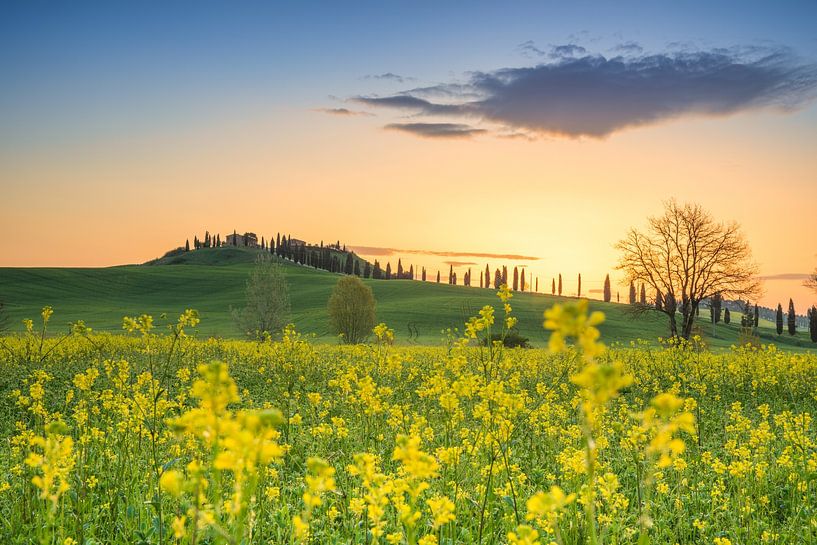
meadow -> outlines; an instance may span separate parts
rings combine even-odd
[[[503,290],[492,306],[484,306],[436,347],[395,345],[393,330],[378,325],[370,345],[346,346],[313,343],[290,327],[280,341],[263,343],[196,337],[199,314],[188,310],[168,320],[142,315],[124,319],[125,336],[93,332],[76,322],[69,333],[48,334],[49,308],[20,335],[1,339],[0,369],[0,543],[123,544],[378,543],[421,545],[464,543],[556,544],[613,543],[777,544],[817,542],[817,440],[811,417],[816,405],[817,356],[765,347],[711,352],[698,342],[607,349],[598,338],[604,317],[581,300],[554,306],[539,316],[539,327],[550,332],[546,348],[528,350],[479,345],[479,339],[515,326],[517,297]]]
[[[72,321],[83,320],[96,331],[120,333],[122,316],[148,313],[155,317],[179,315],[187,308],[196,308],[201,316],[200,335],[235,339],[239,332],[230,314],[230,308],[243,306],[245,284],[258,252],[251,249],[227,247],[202,249],[179,256],[172,263],[160,260],[157,265],[132,265],[103,268],[0,268],[0,297],[8,307],[13,332],[23,332],[22,320],[37,315],[45,305],[54,308],[51,332],[64,332]],[[482,307],[495,301],[495,290],[404,280],[366,280],[376,297],[378,319],[394,329],[396,342],[401,345],[439,345],[443,339],[442,330],[458,328]],[[311,336],[314,342],[335,344],[337,340],[328,328],[327,301],[339,275],[283,261],[292,303],[292,321],[300,332]],[[606,340],[627,345],[640,339],[656,339],[667,334],[666,321],[657,315],[632,316],[628,305],[590,300],[591,309],[603,311],[607,320],[599,327]],[[527,292],[515,294],[514,307],[519,334],[529,338],[532,346],[547,346],[548,332],[541,327],[543,311],[553,305],[576,299]],[[713,330],[706,309],[701,314],[700,334],[712,348],[727,349],[740,340],[740,319],[736,312],[730,325],[720,324]],[[761,343],[776,343],[781,350],[807,350],[816,347],[808,338],[808,332],[801,330],[796,336],[776,335],[773,324],[761,322],[758,333]]]

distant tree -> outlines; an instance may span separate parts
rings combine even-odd
[[[451,279],[451,284],[453,285],[457,285],[457,274],[455,273],[453,273]]]
[[[479,287],[482,288],[484,287],[484,272],[482,271],[480,271],[480,282]]]
[[[354,270],[354,265],[355,261],[354,257],[352,253],[346,253],[346,260],[344,268],[344,273],[348,275],[353,274]]]
[[[499,268],[497,268],[495,272],[494,281],[494,288],[498,290],[503,283],[502,278],[502,274]]]
[[[487,263],[485,268],[484,275],[484,282],[485,286],[484,287],[488,288],[490,287],[491,275],[490,270],[488,265]]]
[[[378,261],[379,260],[375,260],[373,268],[372,277],[372,278],[376,279],[380,279],[382,278],[382,274],[381,267]]]
[[[216,241],[216,247],[221,247],[221,243],[220,234],[217,234]]]
[[[507,266],[503,266],[502,269],[502,284],[508,285],[508,273]]]
[[[612,297],[611,290],[611,286],[609,274],[607,274],[605,278],[603,290],[603,300],[606,302],[610,302]]]
[[[815,269],[815,270],[809,277],[805,282],[804,285],[809,288],[816,292],[817,292],[817,269]]]
[[[660,291],[657,291],[655,301],[655,306],[658,311],[662,311],[663,309],[663,297]]]
[[[671,335],[688,339],[692,332],[700,302],[718,293],[732,299],[754,295],[760,290],[755,266],[751,259],[751,250],[738,225],[719,223],[698,205],[690,204],[680,205],[671,200],[665,203],[663,215],[649,218],[647,230],[631,229],[627,236],[616,245],[622,255],[617,268],[624,271],[628,281],[647,283],[651,289],[670,295],[678,302],[682,319],[679,327],[675,312],[663,311],[667,316]]]
[[[438,285],[441,281],[441,277],[439,269],[438,269],[436,277],[436,283],[438,283]]]
[[[410,267],[409,274],[409,279],[414,280],[415,278],[414,268],[412,264]]]
[[[524,292],[525,290],[525,283],[526,285],[525,277],[525,273],[524,268],[521,273],[520,280],[520,291]]]
[[[813,343],[817,343],[817,306],[812,306],[809,313],[809,327],[810,337]]]
[[[363,273],[364,278],[368,278],[367,279],[371,277],[371,266],[370,264],[367,260],[364,265],[364,275]]]
[[[556,293],[556,287],[555,278],[552,278],[552,295],[555,295]]]
[[[266,246],[265,239],[262,235],[261,244],[261,249],[266,250]]]
[[[385,272],[385,278],[386,280],[390,280],[392,275],[391,266],[390,267],[390,262],[387,262],[387,264]]]
[[[635,305],[636,303],[636,289],[633,281],[630,282],[629,291],[629,304],[631,305]]]
[[[581,279],[581,275],[579,272],[578,276],[577,293],[577,297],[581,297],[581,292],[582,284]]]
[[[246,306],[239,310],[233,309],[232,314],[235,321],[242,334],[253,339],[260,340],[270,336],[274,337],[280,334],[290,318],[289,288],[282,267],[265,254],[260,254],[257,259],[248,279],[245,292],[246,300]]]
[[[787,321],[788,329],[789,334],[792,336],[796,335],[796,315],[794,306],[792,298],[789,302]]]
[[[620,293],[617,289],[616,300],[617,298],[617,303],[620,303]]]
[[[421,277],[423,282],[425,282],[427,278],[427,272],[425,267],[422,267],[422,272]]]
[[[353,274],[356,276],[361,276],[361,273],[359,261],[356,258],[354,261]]]
[[[776,312],[776,331],[778,335],[781,335],[783,331],[783,314],[782,305],[779,303]]]
[[[330,327],[333,332],[342,336],[343,342],[350,344],[357,344],[363,341],[369,334],[376,323],[376,303],[372,290],[357,277],[353,276],[340,277],[328,301],[328,308]]]
[[[280,256],[281,254],[281,239],[280,232],[276,234],[276,246],[275,244],[277,254]]]
[[[401,280],[404,276],[404,271],[402,265],[401,259],[399,257],[398,261],[397,272],[397,278]]]
[[[722,301],[722,297],[720,293],[715,293],[710,299],[710,311],[711,323],[716,324],[720,322],[721,318]]]
[[[539,291],[539,285],[538,287],[539,280],[537,275],[535,282],[535,292],[538,293]]]
[[[449,279],[448,283],[450,284],[454,284],[455,283],[454,278],[453,265],[450,265],[449,275]]]
[[[646,289],[644,284],[642,282],[640,292],[640,304],[642,305],[646,305],[647,301],[646,296]]]
[[[723,318],[724,324],[729,325],[731,321],[731,315],[730,311],[727,307],[724,311],[724,315]]]
[[[513,273],[513,283],[512,287],[513,291],[518,291],[519,287],[519,275],[518,268],[514,266]]]
[[[561,296],[563,292],[563,286],[562,277],[561,273],[559,273],[558,278],[558,295]]]
[[[757,329],[759,325],[759,308],[757,304],[754,305],[753,328]]]
[[[185,251],[188,252],[190,251],[190,246],[189,239],[187,239],[185,243]]]

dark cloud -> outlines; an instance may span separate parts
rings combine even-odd
[[[331,115],[344,116],[373,116],[375,115],[369,112],[352,110],[345,108],[316,108],[312,110],[314,111]]]
[[[415,249],[400,249],[384,247],[356,246],[350,246],[351,249],[358,254],[370,256],[389,256],[397,254],[409,254],[430,255],[444,257],[462,257],[485,258],[491,258],[517,260],[535,261],[540,259],[539,257],[514,254],[481,253],[475,252],[447,251],[442,251]]]
[[[392,123],[383,127],[389,130],[395,130],[409,133],[418,136],[428,138],[469,138],[475,135],[486,132],[486,129],[477,129],[465,124],[449,123]]]
[[[537,47],[535,43],[531,39],[518,45],[516,49],[523,55],[527,57],[542,56],[547,55],[545,51]]]
[[[723,116],[761,108],[796,109],[814,98],[817,85],[817,65],[799,61],[789,50],[750,47],[704,51],[677,51],[651,55],[621,55],[610,58],[586,54],[581,46],[568,44],[554,47],[549,55],[557,55],[554,60],[529,67],[501,69],[471,74],[467,83],[445,84],[383,97],[356,97],[355,101],[370,106],[397,109],[417,115],[464,117],[499,126],[505,131],[578,137],[604,137],[626,128],[653,124],[685,116]],[[445,97],[442,102],[417,95]],[[635,51],[633,44],[623,44],[623,48]]]
[[[643,48],[636,42],[632,41],[620,43],[611,49],[614,51],[626,55],[635,55],[643,53]]]

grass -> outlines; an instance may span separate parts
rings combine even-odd
[[[7,304],[13,332],[22,330],[21,319],[37,318],[42,307],[48,305],[54,308],[53,331],[57,331],[80,318],[97,331],[121,331],[122,316],[148,313],[157,318],[164,312],[173,318],[186,308],[196,308],[201,314],[200,334],[209,336],[234,337],[238,334],[230,315],[230,308],[244,305],[244,286],[257,251],[243,248],[202,249],[184,255],[179,264],[158,266],[132,265],[103,268],[0,268],[0,298]],[[439,344],[445,328],[459,328],[486,303],[499,307],[494,290],[403,280],[364,280],[372,288],[378,303],[378,319],[393,328],[399,343]],[[285,262],[285,270],[290,286],[293,321],[299,331],[315,335],[319,341],[335,342],[327,324],[326,302],[339,275]],[[629,306],[591,301],[591,308],[605,312],[607,319],[600,329],[608,343],[628,343],[637,339],[653,340],[667,333],[665,322],[659,315],[634,318],[627,313]],[[548,336],[542,327],[542,311],[565,298],[541,294],[517,293],[512,300],[520,334],[530,338],[534,346],[543,346]],[[736,312],[731,325],[718,324],[713,337],[711,324],[702,319],[700,330],[714,348],[725,348],[739,341],[739,318]],[[778,337],[771,327],[760,327],[761,342],[778,344],[779,348],[801,350],[817,346],[809,342],[807,332],[799,332],[794,338],[786,334]]]

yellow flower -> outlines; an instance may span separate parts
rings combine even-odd
[[[509,532],[507,535],[509,545],[539,545],[540,543],[538,539],[539,535],[537,531],[530,526],[526,525],[518,525],[515,532]]]
[[[444,496],[438,495],[426,500],[432,515],[432,527],[436,529],[456,519],[454,514],[455,504],[448,498]]]
[[[159,483],[161,489],[176,497],[180,496],[183,490],[184,478],[180,472],[175,470],[167,470],[160,476]]]

